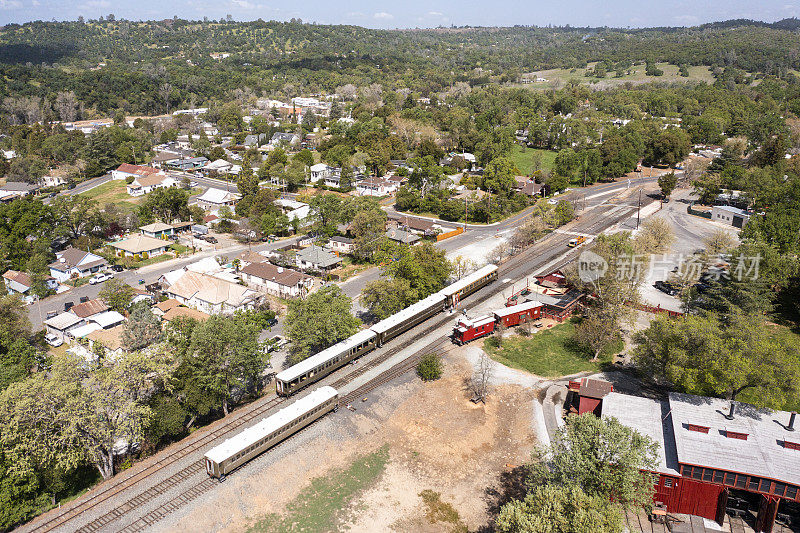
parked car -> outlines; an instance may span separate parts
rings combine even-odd
[[[268,351],[270,352],[279,350],[285,346],[289,341],[280,335],[276,335],[268,339]]]
[[[674,285],[668,282],[664,281],[657,281],[654,283],[654,287],[663,292],[671,296],[677,295],[680,291],[680,289]]]
[[[64,303],[64,311],[69,311],[74,305],[74,303],[72,301],[68,301]]]
[[[87,296],[81,296],[80,299],[80,303],[84,303],[89,301],[89,297]]]
[[[91,285],[102,283],[114,277],[111,273],[99,273],[92,277],[89,281]]]
[[[63,339],[53,333],[48,333],[50,334],[46,334],[44,338],[47,343],[52,346],[55,347],[61,346],[63,343]]]
[[[214,244],[218,243],[218,239],[212,236],[205,236],[205,240],[210,243]]]
[[[124,271],[124,267],[121,265],[112,265],[111,268],[112,271],[116,272],[120,272]]]
[[[58,312],[56,311],[48,311],[46,314],[46,319],[50,319],[56,316],[57,316]]]

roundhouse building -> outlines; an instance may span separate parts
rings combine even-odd
[[[751,405],[712,398],[673,393],[665,401],[610,392],[602,397],[600,408],[601,416],[615,417],[623,424],[651,437],[658,444],[659,454],[654,500],[669,512],[696,515],[723,523],[726,514],[755,516],[756,531],[768,533],[773,531],[776,522],[800,524],[800,432],[793,413],[758,408]]]

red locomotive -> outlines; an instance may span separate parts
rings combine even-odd
[[[512,327],[522,323],[541,318],[542,303],[532,301],[496,310],[490,315],[484,315],[473,319],[466,317],[459,318],[454,328],[453,335],[454,341],[459,344],[463,344],[480,337],[491,334],[497,325],[501,325],[505,327]]]

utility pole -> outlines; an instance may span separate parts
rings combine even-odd
[[[641,200],[642,189],[640,187],[639,196],[637,210],[637,224],[636,228],[638,229],[639,228],[640,220]]]

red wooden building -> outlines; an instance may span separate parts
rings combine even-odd
[[[462,344],[483,336],[488,335],[494,331],[495,325],[495,318],[491,315],[485,315],[472,319],[465,317],[459,318],[453,331],[454,339],[457,343]]]
[[[601,416],[601,410],[602,400],[605,396],[613,391],[613,386],[610,382],[587,378],[582,378],[578,380],[570,381],[568,388],[570,393],[565,404],[570,411],[581,415],[590,412],[598,416]]]
[[[502,309],[495,310],[493,314],[498,324],[501,324],[506,327],[512,327],[522,323],[539,319],[541,317],[542,303],[535,301],[531,301],[520,304],[508,306]]]
[[[664,505],[668,512],[696,515],[723,523],[726,513],[755,517],[756,532],[772,532],[776,521],[786,524],[800,524],[800,440],[794,426],[794,413],[761,409],[745,404],[736,404],[734,410],[726,400],[673,393],[665,401],[609,392],[598,407],[603,416],[615,417],[622,423],[652,438],[658,444],[659,454],[656,470],[654,502]]]

